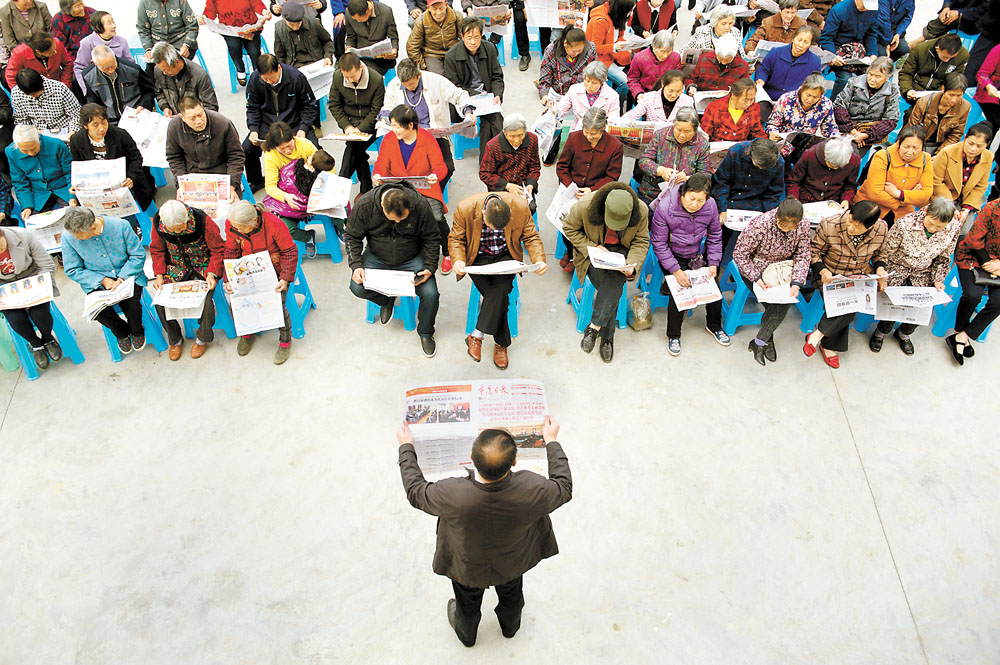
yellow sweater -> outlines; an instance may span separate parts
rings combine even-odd
[[[294,160],[307,157],[318,150],[307,138],[294,137],[295,149],[291,156],[286,156],[276,149],[269,150],[263,156],[265,192],[273,198],[285,202],[285,193],[278,188],[279,172],[282,167]]]

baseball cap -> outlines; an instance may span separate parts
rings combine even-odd
[[[633,196],[630,191],[617,189],[609,193],[605,201],[605,209],[604,214],[606,226],[615,231],[619,231],[623,230],[627,227],[630,220],[634,205]]]
[[[305,14],[304,7],[300,4],[296,2],[286,2],[282,8],[282,15],[286,21],[297,22],[302,21]]]

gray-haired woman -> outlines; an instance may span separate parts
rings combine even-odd
[[[900,116],[899,106],[900,90],[893,78],[894,66],[892,60],[884,56],[875,59],[869,67],[866,73],[852,78],[834,100],[834,118],[842,134],[850,135],[851,139],[864,154],[872,146],[883,142],[895,128]]]
[[[506,117],[503,127],[503,131],[488,142],[480,163],[479,176],[490,191],[507,191],[526,198],[533,214],[536,209],[536,200],[541,167],[537,136],[527,131],[527,124],[523,115],[515,113]]]
[[[860,158],[853,148],[850,139],[845,136],[821,142],[807,149],[796,163],[786,181],[788,197],[797,199],[804,203],[827,201],[839,202],[842,208],[846,210],[854,198],[860,166]]]
[[[571,132],[581,129],[584,114],[592,108],[599,108],[605,110],[609,119],[618,119],[620,115],[620,100],[618,95],[607,83],[608,77],[607,68],[603,63],[596,61],[589,64],[584,70],[582,82],[571,86],[564,97],[554,106],[556,115],[561,118],[572,112],[574,119]],[[553,105],[550,99],[549,104],[551,109]]]
[[[712,9],[708,24],[695,29],[688,43],[683,47],[682,52],[691,49],[715,50],[717,41],[726,34],[731,34],[739,46],[738,53],[746,61],[747,56],[742,45],[743,40],[741,32],[735,25],[735,14],[732,6],[720,5]]]
[[[944,289],[944,284],[962,225],[954,202],[944,197],[937,197],[927,206],[897,219],[889,231],[882,249],[882,256],[889,274],[884,280],[886,286],[895,287],[900,286],[928,287],[933,285],[939,291]],[[917,324],[901,323],[893,334],[905,355],[911,355],[915,352],[910,336],[917,328]],[[879,352],[883,344],[884,336],[893,331],[894,321],[879,321],[869,343],[872,352]]]

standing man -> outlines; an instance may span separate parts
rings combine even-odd
[[[328,107],[331,115],[345,134],[370,134],[368,141],[346,141],[339,176],[350,177],[357,172],[361,194],[373,189],[367,149],[376,139],[375,122],[384,102],[385,88],[382,77],[378,72],[364,64],[355,53],[345,53],[338,61],[339,68],[334,74],[329,96]]]
[[[542,560],[559,553],[549,514],[572,498],[572,479],[567,457],[557,439],[559,425],[553,417],[546,415],[542,430],[548,461],[548,479],[529,471],[513,472],[518,445],[507,430],[485,429],[473,442],[471,456],[475,469],[465,478],[448,478],[436,483],[428,483],[420,470],[409,426],[404,423],[397,432],[401,477],[410,505],[439,518],[433,572],[451,578],[455,597],[447,603],[447,617],[460,641],[467,647],[474,646],[481,617],[481,603],[485,588],[495,586],[500,604],[495,609],[503,636],[512,639],[520,627],[523,604],[523,574]]]
[[[298,68],[323,59],[327,65],[333,64],[334,46],[332,38],[319,19],[305,16],[305,7],[295,2],[288,2],[283,9],[283,20],[276,23],[274,31],[275,54],[280,62]]]
[[[457,86],[463,89],[471,96],[487,93],[493,95],[495,104],[501,105],[504,89],[504,80],[503,71],[499,63],[497,47],[491,42],[482,40],[483,32],[483,22],[479,18],[465,17],[459,24],[460,41],[452,46],[444,57],[445,77]],[[501,131],[503,123],[502,113],[497,112],[479,116],[480,157],[484,156],[486,143]]]
[[[246,173],[251,192],[257,191],[265,187],[260,161],[264,139],[271,125],[278,120],[286,123],[296,132],[296,136],[307,139],[319,148],[314,128],[318,118],[319,110],[317,102],[306,77],[293,67],[279,63],[276,55],[264,53],[258,60],[258,68],[249,78],[247,89],[247,125],[249,133],[243,143]]]
[[[398,36],[392,9],[390,5],[370,0],[349,0],[347,6],[346,33],[345,42],[347,48],[362,48],[373,45],[388,38],[392,48],[391,52],[381,55],[376,58],[363,58],[366,62],[384,76],[387,71],[395,66],[398,52]]]

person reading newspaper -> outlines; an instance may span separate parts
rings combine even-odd
[[[0,227],[0,285],[13,284],[37,275],[47,275],[51,278],[57,269],[54,261],[32,232],[18,227]],[[49,367],[50,360],[56,362],[62,358],[62,350],[52,331],[53,321],[49,300],[29,307],[13,308],[3,308],[2,312],[11,329],[31,346],[34,359],[38,368],[43,371]],[[59,295],[58,288],[52,283],[52,295]]]
[[[427,482],[421,470],[409,424],[404,422],[396,432],[401,477],[408,500],[412,506],[438,518],[433,571],[451,579],[455,597],[447,602],[447,617],[459,640],[467,647],[474,646],[481,617],[481,603],[486,587],[495,586],[499,601],[496,611],[503,636],[512,639],[520,628],[523,604],[523,575],[544,559],[556,555],[558,551],[549,514],[572,498],[572,479],[567,457],[558,441],[559,423],[550,415],[546,415],[541,432],[548,460],[548,479],[530,471],[513,471],[517,461],[518,444],[508,430],[488,428],[479,433],[472,444],[471,457],[474,467],[465,478],[447,478],[434,483]]]
[[[395,66],[398,49],[398,35],[391,5],[369,0],[349,0],[347,7],[345,44],[348,49],[362,49],[388,40],[390,44],[389,50],[370,57],[363,57],[364,61],[384,76],[391,69]]]

